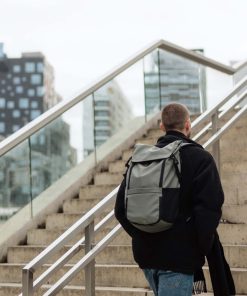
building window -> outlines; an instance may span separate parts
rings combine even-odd
[[[13,109],[15,104],[14,105],[14,101],[7,101],[7,108],[9,109]]]
[[[31,113],[31,120],[32,120],[39,116],[41,113],[39,110],[32,110]]]
[[[14,77],[13,79],[13,83],[16,84],[20,84],[21,80],[20,77]]]
[[[16,93],[20,94],[23,93],[23,87],[21,86],[17,86],[16,89]]]
[[[0,132],[3,133],[5,132],[5,123],[4,122],[0,122]]]
[[[13,76],[11,74],[7,74],[7,78],[11,79],[10,78]]]
[[[28,89],[27,93],[29,97],[31,97],[35,96],[35,90],[33,89]]]
[[[19,101],[19,107],[23,109],[27,109],[29,106],[29,100],[26,98],[21,98]]]
[[[3,88],[1,91],[2,94],[5,94],[6,92],[5,88],[4,90]]]
[[[7,87],[7,90],[11,90],[12,88],[9,84]]]
[[[27,81],[27,78],[26,77],[22,77],[22,81],[25,82]]]
[[[109,106],[109,101],[95,101],[95,106],[98,106],[105,107]]]
[[[13,67],[13,71],[14,73],[18,73],[21,72],[21,66],[19,65],[14,65]]]
[[[3,84],[6,84],[6,81],[5,80],[1,80],[2,85]]]
[[[104,116],[108,117],[109,116],[109,112],[107,111],[96,111],[95,114],[95,116],[103,116],[104,118]]]
[[[28,73],[33,73],[35,70],[35,63],[33,62],[26,62],[25,65],[25,72]]]
[[[42,73],[44,69],[44,64],[42,62],[38,62],[37,65],[37,72],[38,72]]]
[[[41,96],[40,97],[44,95],[44,87],[42,86],[40,86],[36,88],[37,90],[37,96]]]
[[[12,131],[15,132],[20,129],[20,125],[15,124],[15,125],[12,126]]]
[[[31,104],[31,108],[36,109],[38,108],[38,102],[36,101],[32,101]]]
[[[5,108],[5,98],[0,98],[0,108]]]
[[[41,84],[41,75],[39,74],[32,74],[31,77],[31,84]]]
[[[20,116],[20,111],[18,110],[13,110],[12,115],[14,118],[19,118]]]

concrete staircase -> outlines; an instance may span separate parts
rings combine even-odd
[[[245,116],[225,135],[221,142],[221,176],[226,198],[223,213],[223,218],[225,222],[220,224],[219,229],[220,238],[224,246],[225,254],[232,270],[238,295],[247,295],[247,184],[247,155],[246,151],[247,137],[246,127],[247,123],[247,116]],[[0,264],[0,296],[11,295],[18,295],[21,290],[21,270],[23,266],[37,255],[66,229],[74,223],[84,213],[94,205],[121,182],[125,161],[131,156],[132,148],[123,152],[122,158],[110,163],[107,171],[96,173],[92,184],[81,188],[77,198],[64,202],[61,212],[50,214],[46,217],[46,223],[42,227],[28,231],[26,245],[9,246],[8,250],[7,261]],[[103,296],[123,296],[127,295],[134,296],[153,296],[142,273],[135,263],[132,256],[130,238],[123,232],[96,258],[96,295]],[[82,271],[59,295],[84,295],[84,275]],[[74,258],[61,270],[52,277],[49,281],[36,295],[42,295],[46,289],[76,262],[84,253],[83,247],[81,252]],[[154,144],[158,136],[162,134],[158,129],[151,129],[147,135],[138,141],[143,143]],[[37,276],[68,249],[66,245],[61,251],[34,275]],[[207,279],[209,291],[211,290],[210,282],[207,268],[205,265],[205,272]],[[96,242],[105,235],[109,228],[96,236]],[[82,232],[76,239],[78,240],[83,234]],[[116,225],[116,220],[111,226]],[[213,295],[209,293],[205,295]]]

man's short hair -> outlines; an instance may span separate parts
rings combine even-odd
[[[171,130],[183,130],[186,120],[190,117],[189,112],[186,106],[179,103],[172,103],[167,105],[163,108],[161,116],[162,122],[166,131]]]

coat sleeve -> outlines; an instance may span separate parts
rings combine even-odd
[[[195,176],[193,180],[193,197],[194,201],[193,214],[195,220],[195,224],[199,245],[202,252],[205,256],[211,248],[213,241],[215,232],[220,220],[222,213],[222,205],[224,201],[224,195],[220,179],[216,165],[212,156],[208,152],[204,151],[203,155],[202,160],[195,173]]]
[[[134,227],[127,219],[125,213],[125,188],[126,182],[125,177],[121,184],[116,198],[115,209],[114,208],[116,218],[122,226],[127,233],[132,237],[137,234],[141,234],[141,231]]]

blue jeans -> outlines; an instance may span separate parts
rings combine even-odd
[[[143,269],[146,278],[149,283],[150,286],[154,292],[155,296],[190,296],[192,295],[193,283],[193,275],[184,274],[180,273],[176,273],[171,271],[166,271],[154,269]]]

